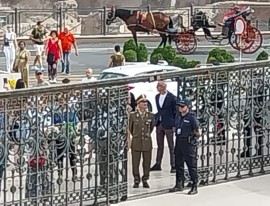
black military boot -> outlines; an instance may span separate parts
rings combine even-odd
[[[150,187],[147,181],[144,181],[143,184],[143,188],[150,188]]]
[[[133,186],[133,188],[139,188],[139,183],[137,182],[135,182]]]
[[[175,186],[175,187],[172,188],[168,191],[170,192],[174,192],[183,191],[183,183],[181,182],[177,182]]]
[[[192,185],[191,189],[188,193],[188,195],[194,195],[198,193],[197,186],[198,185]]]

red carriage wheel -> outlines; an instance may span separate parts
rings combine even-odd
[[[263,39],[261,34],[259,30],[257,28],[250,26],[248,26],[248,27],[244,34],[240,37],[234,34],[236,33],[232,33],[230,37],[230,42],[231,46],[235,49],[240,50],[240,47],[242,48],[242,52],[247,54],[251,54],[254,53],[261,47]],[[241,42],[241,45],[240,45],[240,41]],[[241,41],[240,40],[241,37],[241,39]]]
[[[252,42],[251,46],[248,48],[242,50],[243,53],[248,54],[252,54],[259,50],[260,49],[263,41],[263,38],[261,33],[258,29],[254,27],[251,27],[247,29],[246,35],[246,39],[243,41]]]
[[[241,41],[240,40],[241,37],[240,36],[235,34],[235,32],[234,32],[230,35],[229,40],[229,42],[232,47],[237,50],[240,50],[240,46],[241,47],[243,51],[244,50],[248,49],[252,46],[253,42],[254,41],[247,41],[247,40],[243,35]],[[240,44],[241,42],[241,45]]]
[[[190,54],[194,53],[197,47],[197,41],[194,33],[186,32],[182,32],[175,35],[174,39],[176,46],[176,47],[179,53],[184,54]]]

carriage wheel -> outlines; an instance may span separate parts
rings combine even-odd
[[[263,40],[262,34],[261,33],[257,28],[253,27],[252,28],[248,28],[247,31],[246,37],[245,41],[252,41],[252,43],[250,47],[241,51],[244,53],[247,54],[252,54],[259,50],[261,47]]]
[[[179,53],[184,54],[190,54],[194,53],[197,47],[197,41],[195,37],[195,34],[191,33],[180,33],[175,35],[174,39],[176,46],[177,49]]]
[[[230,36],[229,37],[229,42],[232,47],[237,50],[240,50],[241,47],[243,52],[243,50],[245,50],[249,49],[252,45],[253,43],[253,41],[248,41],[244,40],[243,36],[241,41],[240,40],[240,36],[236,35],[235,32],[232,32]],[[241,42],[241,46],[240,43],[240,41]]]

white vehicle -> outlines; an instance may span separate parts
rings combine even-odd
[[[106,79],[126,77],[131,77],[138,76],[147,75],[151,74],[156,75],[157,73],[173,71],[182,70],[181,68],[172,66],[168,66],[165,62],[161,62],[161,64],[155,65],[147,63],[143,63],[127,65],[124,66],[114,67],[103,70],[98,79]],[[142,83],[129,84],[129,86],[134,87],[134,88],[130,90],[134,95],[136,100],[136,98],[140,95],[144,93],[149,101],[149,110],[153,110],[151,111],[155,113],[157,112],[157,110],[155,102],[155,97],[157,93],[158,93],[156,88],[157,82],[140,82]],[[167,82],[167,89],[176,96],[177,94],[177,82],[169,81],[171,80],[166,80]]]

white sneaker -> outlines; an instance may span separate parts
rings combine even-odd
[[[43,73],[45,71],[44,67],[40,67],[40,69]]]
[[[38,70],[40,69],[36,66],[33,66],[32,65],[31,70]]]

